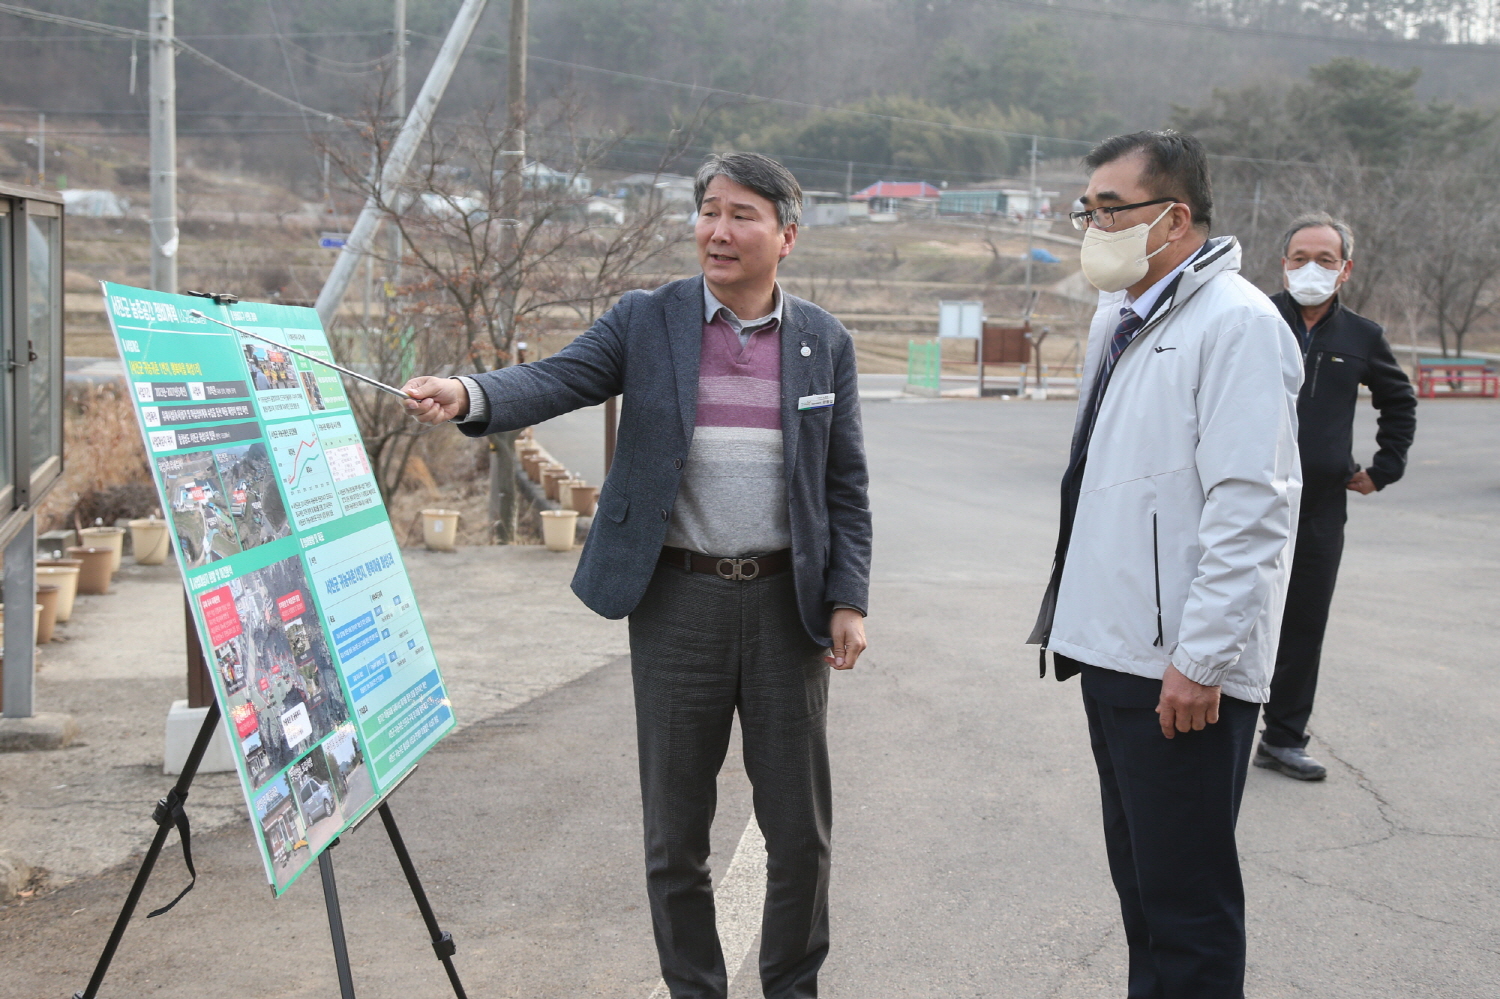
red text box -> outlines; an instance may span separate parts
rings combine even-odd
[[[277,606],[283,622],[290,621],[303,615],[306,609],[302,593],[300,588],[277,599]]]
[[[242,634],[242,627],[230,588],[225,586],[203,594],[199,599],[211,645],[217,647]]]

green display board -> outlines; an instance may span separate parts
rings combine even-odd
[[[280,896],[332,841],[373,807],[455,723],[451,705],[340,377],[332,370],[188,313],[193,309],[313,355],[333,359],[315,310],[271,304],[216,305],[209,299],[171,295],[106,283],[103,290],[155,478],[235,758],[269,882]]]

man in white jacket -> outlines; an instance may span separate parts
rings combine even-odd
[[[1057,679],[1079,675],[1100,782],[1108,860],[1121,903],[1130,960],[1130,999],[1242,999],[1245,962],[1244,896],[1234,832],[1260,703],[1268,697],[1290,564],[1300,487],[1295,406],[1303,370],[1296,340],[1268,298],[1238,275],[1240,250],[1234,237],[1209,238],[1212,203],[1206,156],[1196,139],[1168,131],[1121,135],[1101,142],[1083,161],[1092,175],[1074,224],[1084,230],[1083,273],[1103,292],[1091,330],[1070,461],[1063,482],[1062,519],[1053,574],[1031,641],[1052,652]]]

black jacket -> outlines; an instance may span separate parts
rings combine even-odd
[[[1299,443],[1305,490],[1341,489],[1360,468],[1353,456],[1352,433],[1360,383],[1369,387],[1378,416],[1376,439],[1378,450],[1367,471],[1378,489],[1402,477],[1415,432],[1417,400],[1409,379],[1395,359],[1380,325],[1347,309],[1336,298],[1331,309],[1308,334],[1296,303],[1285,289],[1271,298],[1304,348],[1305,378],[1298,401]]]

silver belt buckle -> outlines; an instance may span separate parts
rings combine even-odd
[[[754,558],[735,559],[731,558],[720,558],[716,565],[716,572],[722,578],[729,580],[743,581],[752,580],[758,577],[760,571],[758,561]],[[747,574],[746,569],[750,570]]]

